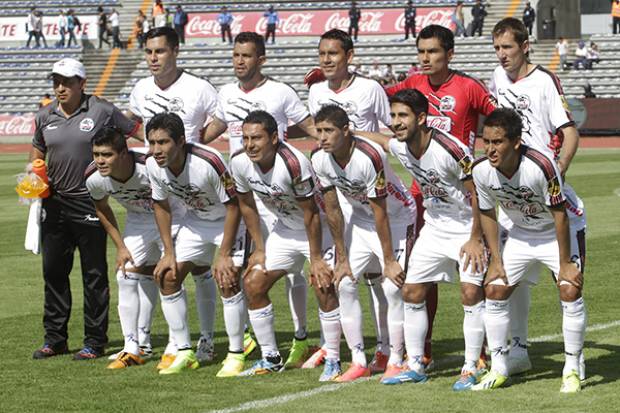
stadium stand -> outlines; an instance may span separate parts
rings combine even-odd
[[[31,7],[35,6],[46,15],[57,14],[60,9],[74,9],[77,14],[95,14],[98,6],[103,6],[104,8],[121,7],[121,0],[40,0],[36,1],[26,0],[2,0],[0,3],[0,17],[5,16],[16,16],[27,15]]]

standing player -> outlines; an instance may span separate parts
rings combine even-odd
[[[410,76],[405,80],[385,90],[390,97],[401,89],[417,89],[425,95],[429,102],[429,110],[427,120],[428,126],[448,133],[456,137],[470,149],[470,153],[474,154],[475,137],[478,127],[479,115],[485,116],[492,112],[496,106],[489,92],[481,81],[462,72],[450,69],[449,64],[454,55],[454,33],[441,25],[429,25],[421,30],[416,41],[419,62],[423,72]],[[433,321],[437,308],[438,292],[436,284],[430,288],[426,298],[429,317],[429,328],[425,348],[425,361],[429,366],[432,361],[431,342]],[[418,225],[423,226],[423,215],[422,195],[414,179],[410,188],[418,208]]]
[[[278,126],[278,136],[281,141],[286,139],[289,121],[310,136],[314,136],[315,132],[312,118],[294,89],[288,85],[263,75],[261,69],[266,60],[264,38],[255,32],[243,32],[236,36],[233,52],[233,68],[238,81],[224,85],[219,91],[217,110],[213,120],[207,127],[203,139],[203,143],[211,142],[227,130],[229,134],[229,146],[231,155],[242,149],[242,123],[249,113],[256,110],[264,110],[275,118]],[[306,281],[302,273],[287,275],[285,286],[295,330],[295,335],[291,351],[285,364],[287,368],[300,367],[308,352],[306,325],[306,302],[307,292]],[[256,197],[256,202],[261,218],[264,237],[272,230],[277,218],[269,209],[264,207],[260,197]]]
[[[378,261],[384,275],[381,284],[388,302],[387,316],[390,345],[390,352],[384,379],[402,372],[404,347],[403,326],[403,302],[400,288],[404,282],[407,265],[415,234],[415,204],[400,180],[391,169],[381,147],[365,139],[354,136],[349,129],[350,121],[345,111],[336,105],[321,108],[315,117],[315,124],[321,148],[312,155],[312,164],[323,190],[328,220],[336,248],[335,278],[338,288],[341,311],[341,322],[344,334],[352,354],[352,363],[349,369],[336,380],[344,382],[371,375],[366,363],[362,331],[362,315],[357,286],[357,280],[370,264]],[[352,206],[353,211],[346,237],[342,212],[338,201],[337,188]]]
[[[380,123],[389,126],[391,121],[389,114],[389,103],[386,95],[379,83],[351,72],[347,69],[354,59],[354,46],[350,36],[341,30],[333,29],[322,34],[319,46],[319,63],[323,81],[311,84],[308,99],[309,110],[314,117],[322,107],[328,105],[337,105],[345,111],[351,122],[351,130],[357,130],[375,132],[379,131]],[[389,338],[386,314],[388,304],[382,288],[377,266],[368,267],[369,272],[365,277],[370,288],[371,312],[377,335],[377,346],[374,359],[370,364],[371,373],[384,372],[388,361]],[[325,352],[318,350],[303,367],[314,367],[319,364]],[[342,196],[339,201],[348,222],[352,208]]]
[[[209,82],[188,73],[177,67],[177,59],[179,51],[179,37],[172,27],[158,27],[147,32],[145,36],[145,57],[152,76],[140,80],[131,91],[128,116],[142,121],[145,126],[157,113],[168,112],[175,113],[183,120],[187,142],[199,142],[209,117],[214,114],[217,103],[217,91]],[[197,356],[201,362],[213,360],[213,338],[216,302],[216,287],[210,270],[206,267],[197,267],[192,272],[196,288],[196,305],[199,317],[201,335],[197,345]],[[141,300],[141,308],[148,306],[152,308],[157,296],[157,287],[143,284],[149,300]],[[160,367],[166,368],[173,359],[175,351],[173,344],[166,348]],[[150,330],[150,318],[147,326]]]
[[[493,43],[500,65],[494,71],[491,82],[491,90],[500,106],[513,109],[520,115],[523,123],[522,139],[523,143],[543,153],[551,159],[555,159],[563,178],[578,148],[579,134],[572,119],[558,78],[552,73],[540,66],[530,63],[528,58],[529,46],[527,29],[521,21],[513,18],[506,18],[497,23],[493,30]],[[512,347],[510,357],[510,370],[512,374],[522,373],[531,369],[531,363],[527,352],[528,320],[530,301],[530,291],[527,283],[522,283],[515,291],[511,299],[512,313],[511,326]],[[577,241],[571,244],[571,255],[579,263],[580,271],[584,272],[586,216],[583,203],[570,185],[564,184],[565,203],[570,223],[571,232]],[[504,215],[500,213],[500,222],[507,231],[512,224]],[[550,138],[557,134],[563,137],[563,145]],[[580,377],[585,380],[585,367],[582,363],[580,370]],[[530,271],[539,271],[537,267]]]
[[[198,361],[191,348],[187,312],[187,300],[182,284],[185,277],[193,268],[209,266],[213,260],[216,246],[220,248],[214,273],[219,283],[223,300],[239,295],[240,290],[238,270],[243,265],[245,238],[238,229],[240,216],[234,185],[222,157],[217,151],[202,145],[185,143],[183,123],[178,115],[171,113],[162,113],[155,116],[147,125],[146,131],[151,157],[147,158],[147,168],[152,188],[155,218],[164,248],[164,252],[154,271],[160,285],[162,309],[169,327],[172,340],[179,352],[170,367],[160,370],[160,374],[174,374],[186,369],[198,368]],[[244,327],[246,308],[242,299],[224,306],[224,318],[229,340],[229,351],[243,355]],[[170,195],[181,200],[187,209],[174,243],[171,234],[171,211],[168,199]]]
[[[420,184],[424,198],[425,214],[425,225],[421,230],[414,246],[403,291],[405,313],[404,324],[409,369],[394,377],[383,379],[384,384],[426,381],[425,366],[423,362],[424,344],[428,326],[428,319],[425,300],[428,290],[434,283],[450,281],[456,264],[459,270],[462,302],[464,311],[465,363],[461,371],[461,377],[452,388],[457,391],[469,389],[483,372],[477,365],[484,338],[484,296],[482,286],[484,262],[484,247],[474,186],[471,177],[472,156],[466,146],[449,134],[427,126],[428,101],[420,91],[413,89],[403,89],[390,98],[392,123],[396,136],[392,138],[379,134],[363,134],[383,146],[384,150],[395,156]]]
[[[256,245],[254,256],[261,258],[265,268],[252,270],[244,278],[244,289],[248,302],[250,320],[262,351],[262,358],[241,375],[252,375],[278,371],[284,368],[277,346],[274,327],[274,311],[268,293],[274,283],[289,271],[301,272],[306,259],[310,259],[310,279],[318,299],[321,328],[324,333],[328,354],[320,381],[332,380],[340,374],[339,349],[341,332],[339,306],[332,278],[332,271],[323,257],[334,256],[331,237],[322,235],[320,212],[315,199],[315,182],[310,162],[301,152],[278,139],[276,119],[264,111],[254,111],[242,122],[244,152],[239,152],[231,159],[231,171],[234,177],[244,219]],[[259,197],[277,218],[277,222],[265,241],[260,229],[259,216],[252,193]]]
[[[555,163],[543,153],[521,143],[522,125],[520,116],[511,109],[502,108],[493,112],[484,122],[483,139],[486,156],[477,161],[473,168],[473,176],[479,200],[482,227],[490,252],[489,268],[485,280],[485,323],[487,338],[492,357],[492,369],[471,390],[488,390],[500,387],[507,381],[509,350],[506,339],[509,332],[510,314],[513,310],[509,303],[511,294],[519,283],[537,283],[538,274],[527,274],[527,270],[532,264],[541,263],[553,271],[559,291],[563,315],[562,325],[564,340],[565,362],[561,389],[561,393],[574,393],[581,389],[579,374],[579,358],[583,348],[586,323],[586,310],[582,295],[583,277],[577,266],[571,259],[571,240],[560,171]],[[499,227],[495,211],[497,203],[513,224],[508,233],[502,253],[498,235]]]

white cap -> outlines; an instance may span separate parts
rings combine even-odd
[[[82,79],[86,79],[86,73],[84,65],[79,61],[75,59],[69,58],[64,58],[54,63],[51,75],[56,74],[69,78],[74,76],[78,76]]]

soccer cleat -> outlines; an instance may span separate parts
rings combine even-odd
[[[493,390],[502,387],[507,383],[508,377],[504,376],[497,372],[492,370],[482,376],[479,382],[469,388],[473,391],[480,391]]]
[[[33,359],[43,359],[59,355],[66,354],[70,351],[67,348],[66,344],[61,345],[55,347],[51,345],[46,343],[40,348],[36,350],[33,354]]]
[[[241,374],[243,370],[245,360],[245,356],[243,354],[233,353],[228,353],[227,357],[222,363],[222,367],[215,376],[218,377],[233,377],[237,376]]]
[[[160,370],[158,374],[163,375],[178,374],[185,370],[193,370],[199,368],[199,363],[193,350],[189,349],[179,351],[171,365],[167,368]]]
[[[309,348],[310,352],[313,354],[302,364],[301,369],[310,369],[318,367],[325,362],[326,355],[326,351],[322,348],[315,348],[314,352]]]
[[[245,357],[247,357],[256,349],[257,345],[256,341],[254,340],[249,332],[244,333],[244,351],[243,353]]]
[[[78,352],[74,354],[73,359],[74,360],[90,360],[98,358],[103,356],[103,349],[99,349],[87,346],[86,346]]]
[[[423,383],[428,380],[428,376],[423,372],[418,371],[415,369],[410,369],[402,371],[400,374],[398,374],[392,377],[382,379],[380,383],[387,385],[392,385],[408,383]]]
[[[165,354],[167,353],[163,354],[160,361],[156,367],[157,370],[162,370],[166,369],[171,366],[171,365],[174,361],[177,355],[173,354]]]
[[[475,370],[468,370],[464,368],[462,369],[460,378],[456,381],[452,387],[454,391],[459,391],[470,390],[472,386],[476,384],[483,375],[487,373],[487,368],[486,361],[480,359],[477,364]]]
[[[139,354],[142,359],[149,359],[153,356],[153,352],[152,348],[150,344],[147,345],[139,347]],[[112,361],[117,359],[123,352],[123,350],[120,351],[115,353],[114,353],[109,356],[108,355],[108,360]]]
[[[256,361],[252,366],[252,367],[240,373],[239,376],[247,376],[262,375],[272,373],[276,373],[280,372],[284,370],[284,366],[280,357],[280,361],[278,363],[274,363],[265,359],[261,359]]]
[[[130,353],[125,352],[121,352],[115,360],[110,363],[107,367],[107,369],[122,369],[133,366],[142,365],[146,362],[139,356],[137,356]]]
[[[326,359],[324,369],[320,377],[319,378],[319,382],[333,381],[342,374],[341,365],[339,361],[334,359]]]
[[[391,378],[396,376],[404,372],[407,369],[401,364],[402,365],[389,364],[389,362],[384,373],[381,379],[381,383],[383,380]]]
[[[197,344],[196,358],[200,363],[204,363],[212,361],[215,359],[214,345],[213,341],[209,340],[205,337],[201,336]]]
[[[303,364],[309,353],[309,348],[308,343],[306,339],[300,340],[294,338],[288,357],[284,365],[286,369],[300,368]]]
[[[370,369],[367,367],[362,367],[360,364],[352,363],[350,367],[344,373],[337,377],[334,381],[339,382],[351,382],[364,377],[370,377],[371,375]]]
[[[508,369],[509,375],[516,375],[525,373],[532,369],[532,365],[528,355],[525,352],[523,356],[513,357],[509,355],[508,360]]]
[[[581,380],[580,382],[579,374],[576,370],[572,370],[569,374],[563,376],[562,381],[560,392],[563,393],[575,393],[581,391]]]
[[[377,351],[374,356],[368,367],[371,374],[383,373],[386,369],[388,363],[389,357],[385,354],[379,351]]]

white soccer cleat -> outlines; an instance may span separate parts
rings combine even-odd
[[[508,361],[508,370],[510,376],[515,375],[526,373],[532,369],[532,365],[527,352],[523,355],[518,357],[511,357],[509,354]]]

